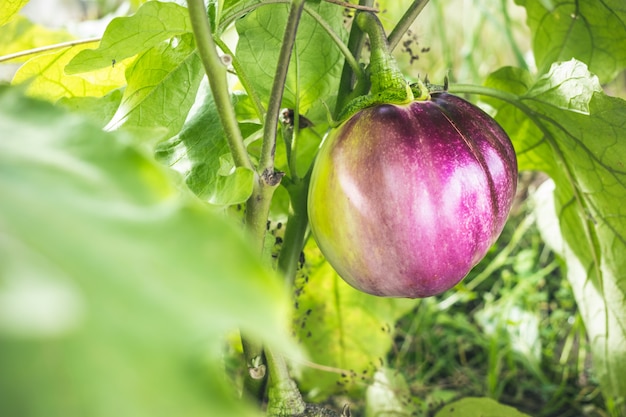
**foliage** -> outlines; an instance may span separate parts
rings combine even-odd
[[[259,415],[257,408],[235,398],[248,373],[238,333],[286,357],[305,398],[366,415],[470,416],[478,409],[506,416],[523,415],[498,401],[535,416],[626,415],[626,264],[625,100],[610,96],[604,86],[622,75],[626,65],[626,10],[620,1],[531,0],[471,2],[471,13],[459,13],[459,2],[431,2],[397,48],[397,59],[410,80],[422,74],[474,84],[451,84],[450,91],[480,101],[512,137],[520,168],[520,203],[496,246],[457,288],[438,297],[421,300],[380,299],[356,291],[340,280],[306,233],[306,213],[302,212],[310,164],[333,115],[338,92],[344,90],[345,54],[361,52],[348,40],[354,12],[327,1],[304,1],[291,58],[281,55],[291,12],[300,0],[211,0],[206,3],[215,41],[230,74],[226,102],[208,84],[196,29],[185,2],[133,1],[133,13],[110,20],[100,42],[75,40],[69,31],[44,28],[18,13],[27,1],[9,0],[0,12],[0,54],[7,55],[70,40],[71,44],[12,57],[19,65],[10,85],[0,87],[0,369],[0,414],[13,416],[66,415]],[[265,120],[274,105],[292,110],[283,114],[271,166],[284,173],[280,187],[259,195],[264,153],[276,120]],[[251,198],[272,195],[265,243],[241,232],[241,206],[247,223],[258,210]],[[224,123],[223,108],[231,106],[251,166],[241,166],[232,152],[232,127]],[[379,15],[389,33],[405,11],[420,2],[380,1]],[[283,95],[277,96],[273,86],[277,71],[288,66]],[[519,33],[532,33],[532,42],[525,46]],[[467,25],[449,23],[467,17]]]

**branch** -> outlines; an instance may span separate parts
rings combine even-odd
[[[295,42],[296,35],[301,16],[304,6],[305,0],[293,0],[291,6],[286,28],[277,65],[266,116],[259,167],[259,172],[273,172],[274,168],[274,157],[279,116],[290,60]]]
[[[407,10],[390,34],[389,33],[388,39],[390,50],[394,49],[400,41],[402,37],[408,30],[418,16],[421,12],[428,2],[428,0],[415,0]]]
[[[254,166],[249,158],[230,97],[227,80],[227,71],[218,54],[216,45],[213,39],[210,23],[207,17],[206,9],[203,0],[188,0],[189,13],[198,50],[207,75],[216,106],[235,165],[239,167],[245,167],[254,171]]]
[[[66,48],[78,45],[96,42],[100,41],[102,37],[95,37],[86,39],[76,40],[55,44],[22,51],[0,57],[0,63],[20,58],[26,56],[54,50],[59,49]]]

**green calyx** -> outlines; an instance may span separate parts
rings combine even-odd
[[[407,104],[416,100],[428,100],[430,96],[428,87],[421,82],[410,85],[404,77],[391,53],[383,27],[376,15],[370,12],[358,12],[355,18],[355,22],[361,30],[369,36],[371,51],[370,62],[368,69],[371,91],[369,95],[357,97],[348,103],[339,116],[340,123],[362,109],[380,104],[394,104],[398,105]]]

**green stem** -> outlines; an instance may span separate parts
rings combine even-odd
[[[274,155],[275,151],[278,121],[289,64],[295,42],[296,34],[300,19],[304,6],[305,0],[293,0],[291,6],[280,52],[273,84],[264,127],[263,141],[260,158],[259,169],[262,172],[273,172],[274,166]]]
[[[7,55],[0,56],[0,63],[44,52],[47,52],[58,49],[67,48],[78,45],[97,42],[101,41],[101,37],[92,38],[76,40],[50,45],[27,50],[22,51]]]
[[[283,417],[300,415],[305,411],[306,405],[296,384],[290,377],[287,364],[284,357],[269,350],[266,353],[268,367],[270,376],[269,383],[267,414],[268,417]]]
[[[369,82],[366,78],[359,80],[355,80],[355,73],[350,64],[346,61],[343,66],[335,109],[334,118],[337,119],[347,103],[356,97],[366,94],[369,87]],[[351,28],[348,44],[348,48],[357,63],[361,56],[362,50],[365,43],[365,33],[354,23]],[[358,5],[372,7],[374,0],[360,0]],[[355,90],[355,82],[357,87]]]
[[[224,129],[230,150],[235,164],[256,171],[247,152],[230,98],[228,88],[226,68],[222,63],[217,51],[203,0],[188,0],[189,12],[198,50],[205,68],[221,122]],[[258,248],[258,254],[262,253],[265,234],[265,220],[262,220],[262,234],[259,230],[260,219],[269,212],[269,202],[274,188],[263,187],[256,172],[253,193],[246,207],[246,226]],[[248,371],[244,379],[244,388],[247,394],[260,401],[263,397],[265,376],[263,360],[263,347],[242,335],[242,340]]]
[[[367,33],[370,41],[371,50],[369,70],[371,86],[371,93],[374,95],[388,91],[397,91],[401,92],[407,90],[407,84],[405,79],[390,51],[388,42],[382,25],[377,17],[373,13],[367,12],[358,12],[355,18],[355,22],[363,32]]]
[[[501,0],[501,10],[505,20],[504,25],[505,34],[515,56],[519,67],[523,69],[528,70],[528,65],[525,59],[523,54],[514,38],[512,30],[512,24],[509,12],[508,14],[507,0]]]
[[[415,0],[407,10],[389,35],[388,40],[390,49],[393,50],[397,45],[426,5],[428,2],[428,0]]]
[[[218,54],[216,45],[213,39],[210,23],[207,17],[206,9],[203,0],[188,0],[189,12],[198,50],[207,75],[216,106],[235,165],[255,170],[247,152],[230,97],[227,80],[227,71]]]
[[[278,258],[278,268],[286,279],[287,285],[291,286],[295,278],[302,251],[304,246],[306,233],[308,225],[307,208],[307,196],[310,177],[310,170],[304,178],[287,185],[287,189],[289,193],[291,202],[290,211],[283,241],[283,246]]]
[[[245,91],[252,101],[256,113],[259,121],[263,121],[265,116],[265,108],[264,108],[260,98],[255,89],[253,88],[249,78],[246,74],[241,65],[239,60],[222,40],[218,38],[214,38],[215,42],[223,52],[231,56],[232,60],[232,65],[239,81],[240,81]]]

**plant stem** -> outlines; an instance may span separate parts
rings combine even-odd
[[[252,101],[256,113],[259,121],[263,121],[265,117],[265,108],[264,108],[260,98],[252,86],[248,77],[242,67],[239,60],[221,39],[214,39],[216,43],[223,52],[231,56],[232,60],[232,65],[239,81],[240,81],[245,91]]]
[[[342,71],[334,114],[336,119],[349,101],[355,97],[366,94],[369,87],[369,81],[365,78],[359,80],[355,80],[355,73],[350,64],[345,61]],[[365,34],[356,24],[352,24],[348,44],[348,48],[357,62],[361,58],[362,49],[365,43]],[[358,5],[371,7],[373,4],[373,0],[360,0]],[[355,81],[358,81],[356,91],[355,88]]]
[[[269,400],[266,414],[270,417],[283,417],[299,415],[304,412],[306,405],[299,390],[294,381],[290,377],[287,364],[284,357],[270,350],[266,352],[267,361],[270,374],[269,381],[269,390],[268,394]]]
[[[51,45],[40,47],[11,54],[2,56],[0,56],[0,63],[23,57],[40,53],[47,52],[58,49],[66,48],[78,45],[97,42],[101,41],[101,37],[96,37],[92,38],[70,41]]]
[[[207,75],[218,113],[225,132],[226,138],[236,166],[255,170],[247,152],[230,98],[227,80],[227,71],[218,54],[203,0],[188,0],[189,12],[198,50]]]
[[[311,169],[305,177],[297,180],[286,186],[290,196],[291,206],[284,237],[282,249],[278,258],[278,268],[284,276],[288,285],[292,285],[295,278],[302,251],[304,246],[306,231],[308,226],[307,207],[307,196]]]
[[[291,6],[280,52],[275,74],[266,116],[259,167],[259,172],[273,172],[274,166],[274,155],[276,143],[277,129],[281,104],[291,56],[301,15],[304,7],[305,0],[293,0]]]
[[[219,115],[235,165],[245,167],[255,172],[253,192],[246,207],[246,227],[251,233],[253,241],[257,246],[259,255],[262,253],[265,231],[265,220],[263,220],[262,233],[258,229],[259,219],[265,214],[266,220],[273,188],[262,187],[257,174],[247,152],[230,98],[230,94],[228,88],[226,68],[222,63],[217,51],[203,0],[188,0],[189,12],[198,50],[206,72]],[[256,398],[260,401],[263,397],[265,376],[263,360],[263,350],[262,346],[241,335],[248,371],[244,379],[244,389],[248,395]]]
[[[426,5],[429,0],[414,0],[414,1],[396,25],[388,37],[389,47],[392,51],[397,45]]]
[[[406,91],[407,85],[406,81],[396,62],[391,53],[385,33],[381,23],[377,16],[369,12],[359,12],[355,18],[355,22],[362,31],[366,32],[370,41],[371,49],[370,63],[368,71],[370,76],[371,88],[371,93],[374,95],[380,92],[391,90]]]
[[[519,67],[523,69],[528,70],[528,65],[525,59],[523,54],[514,38],[512,30],[512,24],[510,15],[508,11],[507,2],[506,0],[501,0],[501,8],[504,19],[504,29],[507,39],[516,58]]]

